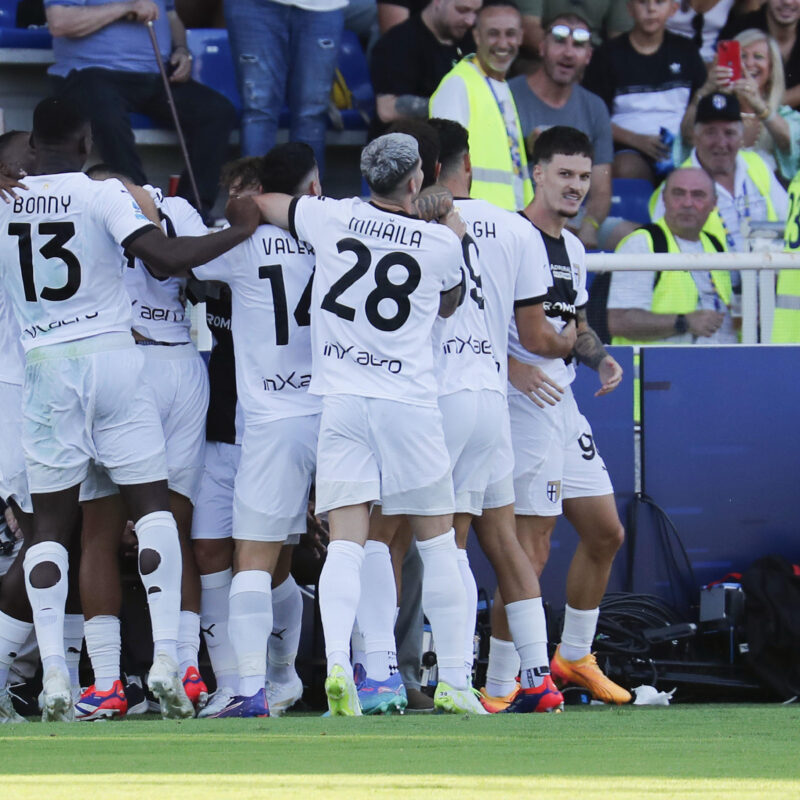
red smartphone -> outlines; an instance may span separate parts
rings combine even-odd
[[[719,65],[729,67],[732,71],[732,76],[731,80],[735,82],[743,77],[741,61],[741,50],[739,41],[719,41],[717,46],[718,62]]]

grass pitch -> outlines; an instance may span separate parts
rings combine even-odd
[[[438,798],[495,800],[501,798],[691,798],[800,798],[800,706],[695,706],[568,709],[564,714],[473,717],[415,715],[354,719],[328,719],[305,715],[263,720],[194,720],[175,722],[149,719],[75,725],[34,723],[0,728],[0,785],[2,798],[100,798],[184,800],[268,798],[350,800],[354,798]]]

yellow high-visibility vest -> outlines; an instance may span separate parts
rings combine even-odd
[[[514,189],[515,171],[511,153],[512,146],[516,144],[519,149],[523,182],[524,207],[533,199],[533,190],[528,171],[524,139],[517,114],[516,126],[517,130],[516,143],[510,142],[504,119],[484,73],[475,56],[467,56],[455,65],[451,71],[445,75],[431,98],[429,108],[432,110],[434,99],[448,80],[459,76],[464,82],[469,102],[469,120],[466,126],[469,133],[469,148],[472,167],[472,184],[470,196],[486,200],[513,212],[519,210]]]
[[[781,270],[778,275],[776,290],[776,300],[771,339],[772,343],[800,343],[800,270]],[[790,206],[784,238],[784,251],[800,253],[800,173],[798,173],[788,187]]]

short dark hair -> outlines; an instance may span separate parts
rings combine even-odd
[[[440,144],[438,132],[427,120],[409,119],[401,119],[391,124],[386,133],[404,133],[414,137],[417,141],[423,175],[422,189],[434,184],[436,179],[436,165],[440,158]]]
[[[476,11],[476,20],[480,17],[483,12],[498,7],[506,7],[511,8],[521,14],[521,10],[516,0],[485,0],[480,8]]]
[[[287,194],[295,194],[301,190],[301,181],[316,167],[316,161],[313,150],[308,144],[300,142],[289,142],[277,145],[267,152],[261,161],[260,180],[263,192],[277,192]]]
[[[543,131],[535,140],[531,161],[533,165],[543,162],[548,162],[556,155],[581,155],[593,160],[593,146],[587,135],[575,128],[567,126],[553,126]]]
[[[115,178],[127,183],[136,185],[136,181],[130,176],[118,170],[113,169],[110,165],[103,163],[99,163],[88,168],[84,173],[89,177],[96,180],[103,180],[111,178]]]
[[[89,123],[88,118],[71,103],[62,98],[50,97],[41,101],[34,110],[33,119],[32,137],[33,141],[49,144],[62,144],[76,137]]]
[[[439,153],[439,161],[441,165],[442,173],[448,173],[460,164],[464,154],[469,152],[469,144],[468,131],[459,123],[453,120],[438,118],[431,118],[428,124],[438,132],[440,146]]]
[[[241,189],[254,188],[261,185],[261,171],[262,157],[243,157],[224,164],[221,170],[220,185],[228,191],[237,182]]]
[[[0,161],[4,160],[6,150],[13,142],[17,137],[22,136],[28,137],[30,135],[28,132],[20,130],[11,130],[0,135]]]

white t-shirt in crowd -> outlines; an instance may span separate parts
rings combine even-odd
[[[422,221],[397,212],[390,212],[356,198],[337,200],[304,196],[294,200],[289,214],[293,234],[312,244],[317,258],[311,305],[313,366],[310,392],[322,395],[348,394],[396,400],[418,405],[436,406],[438,393],[432,346],[432,329],[438,314],[441,293],[461,284],[461,242],[447,226]]]
[[[144,215],[134,199],[118,180],[94,181],[81,172],[25,177],[24,182],[29,189],[7,204],[0,204],[0,273],[22,329],[21,342],[26,351],[39,346],[78,340],[104,333],[131,332],[131,304],[123,282],[124,263],[120,257],[120,246],[125,247],[140,234],[155,227]]]

